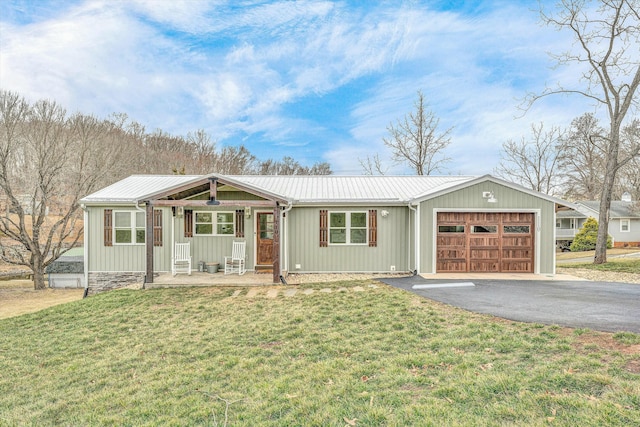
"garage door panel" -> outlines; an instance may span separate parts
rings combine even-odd
[[[533,266],[530,261],[516,261],[511,260],[511,261],[502,261],[501,272],[531,272]]]
[[[438,260],[436,265],[437,271],[456,272],[467,272],[467,263],[465,258],[461,260]]]
[[[439,212],[437,216],[438,231],[436,239],[437,251],[436,271],[477,272],[533,272],[534,264],[534,213],[504,212]]]
[[[438,259],[466,259],[467,254],[465,248],[439,248],[438,251]]]
[[[471,248],[470,251],[470,259],[474,260],[491,259],[498,260],[500,257],[500,253],[499,249],[495,248],[485,248],[487,249]]]
[[[469,271],[478,272],[499,272],[499,263],[497,260],[493,261],[481,261],[471,260],[470,267]]]
[[[439,234],[437,238],[437,244],[440,248],[440,246],[447,247],[445,246],[461,247],[465,247],[465,235],[455,235],[453,236],[449,235],[445,235]]]

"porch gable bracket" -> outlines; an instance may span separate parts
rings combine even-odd
[[[209,200],[212,201],[216,201],[217,195],[217,178],[214,177],[209,179]]]
[[[197,207],[212,206],[231,206],[264,207],[273,207],[277,205],[277,202],[272,200],[154,200],[153,205],[158,207],[165,206],[172,206],[170,207],[180,206],[184,207],[189,206]]]

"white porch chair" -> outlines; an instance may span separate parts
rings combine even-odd
[[[174,250],[174,256],[172,260],[172,275],[174,276],[178,273],[186,273],[191,276],[192,258],[190,252],[190,242],[185,243],[176,243]]]
[[[232,248],[232,256],[225,256],[224,260],[225,268],[224,275],[230,274],[237,273],[242,276],[246,270],[245,265],[245,261],[246,241],[234,241]]]

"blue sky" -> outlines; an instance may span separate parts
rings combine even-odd
[[[220,146],[243,144],[260,159],[293,157],[305,165],[326,160],[337,174],[356,175],[363,173],[358,160],[379,152],[391,175],[412,173],[405,166],[393,165],[382,141],[388,125],[412,111],[418,89],[424,93],[429,108],[440,120],[440,130],[454,127],[446,154],[453,159],[441,174],[490,174],[499,161],[501,143],[528,135],[531,123],[566,126],[575,117],[594,109],[581,98],[551,97],[537,104],[524,117],[517,107],[527,92],[541,92],[547,84],[575,81],[576,71],[566,67],[555,69],[547,53],[571,49],[570,36],[540,25],[535,1],[291,1],[222,1],[118,0],[47,1],[5,0],[0,3],[0,88],[17,91],[31,100],[52,98],[70,110],[104,117],[113,112],[124,113],[150,130],[158,128],[177,135],[204,128]]]

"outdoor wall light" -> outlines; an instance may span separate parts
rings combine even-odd
[[[251,216],[251,207],[246,207],[244,208],[245,214],[245,218],[250,218]]]
[[[484,191],[483,194],[483,198],[487,199],[487,202],[492,203],[496,203],[497,201],[497,199],[492,191]]]
[[[389,215],[389,211],[385,210],[383,210],[381,211],[381,215],[384,219],[385,218]]]

